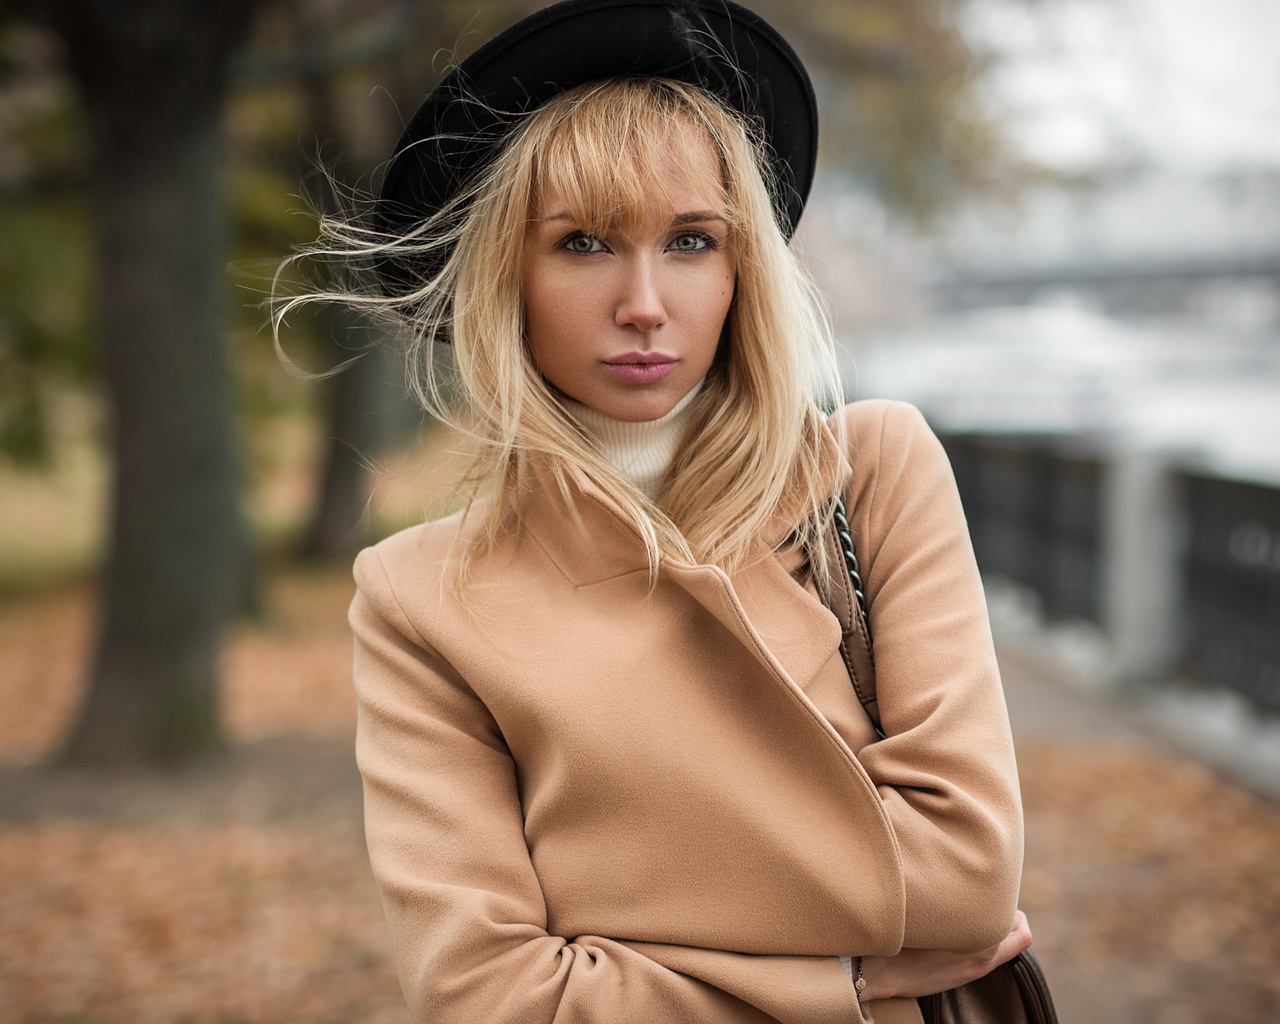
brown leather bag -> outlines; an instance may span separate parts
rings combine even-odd
[[[925,1024],[1057,1024],[1057,1016],[1042,969],[1032,950],[1028,949],[983,977],[960,987],[918,999]]]
[[[1043,970],[1030,948],[984,976],[963,986],[918,999],[925,1024],[1059,1024]],[[880,738],[884,738],[877,704],[873,649],[863,585],[844,502],[838,494],[834,499],[833,528],[829,533],[827,580],[816,581],[820,595],[839,620],[842,629],[841,652],[855,690]]]

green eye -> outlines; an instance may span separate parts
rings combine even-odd
[[[571,252],[584,254],[603,250],[603,244],[597,239],[593,237],[579,234],[568,239],[564,244],[564,248]]]
[[[673,241],[671,248],[681,252],[691,252],[700,250],[707,247],[709,241],[706,236],[698,233],[690,233],[677,236]]]

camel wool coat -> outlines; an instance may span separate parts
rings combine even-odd
[[[643,544],[606,497],[582,477],[564,494],[531,465],[496,550],[476,562],[464,591],[454,588],[460,551],[475,522],[455,517],[406,530],[363,552],[355,563],[358,592],[351,609],[359,706],[357,754],[364,780],[367,841],[412,1018],[425,1024],[661,1024],[840,1024],[920,1021],[914,1000],[880,1000],[862,1008],[838,957],[922,947],[979,952],[1005,937],[1015,912],[1022,857],[1021,817],[1012,744],[979,579],[953,478],[941,447],[916,410],[901,403],[863,402],[847,407],[848,453],[826,434],[832,493],[843,481],[870,605],[884,740],[877,741],[841,662],[837,619],[793,573],[798,556],[768,554],[738,573],[663,559],[652,595]]]

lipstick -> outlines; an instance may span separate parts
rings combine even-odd
[[[609,371],[622,380],[634,384],[648,384],[662,379],[670,373],[675,367],[677,360],[670,356],[655,352],[631,352],[605,360],[604,364]]]

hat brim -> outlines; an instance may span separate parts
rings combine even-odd
[[[774,208],[780,229],[788,239],[796,227],[812,184],[817,152],[817,108],[811,83],[801,62],[783,38],[758,15],[728,0],[565,0],[526,17],[481,46],[439,83],[408,124],[387,167],[375,213],[378,230],[402,234],[440,210],[492,160],[510,132],[525,115],[558,94],[582,84],[612,77],[662,77],[702,86],[748,118],[758,120],[773,158],[775,183]],[[395,292],[409,284],[407,269],[392,261],[379,268],[385,285]]]

